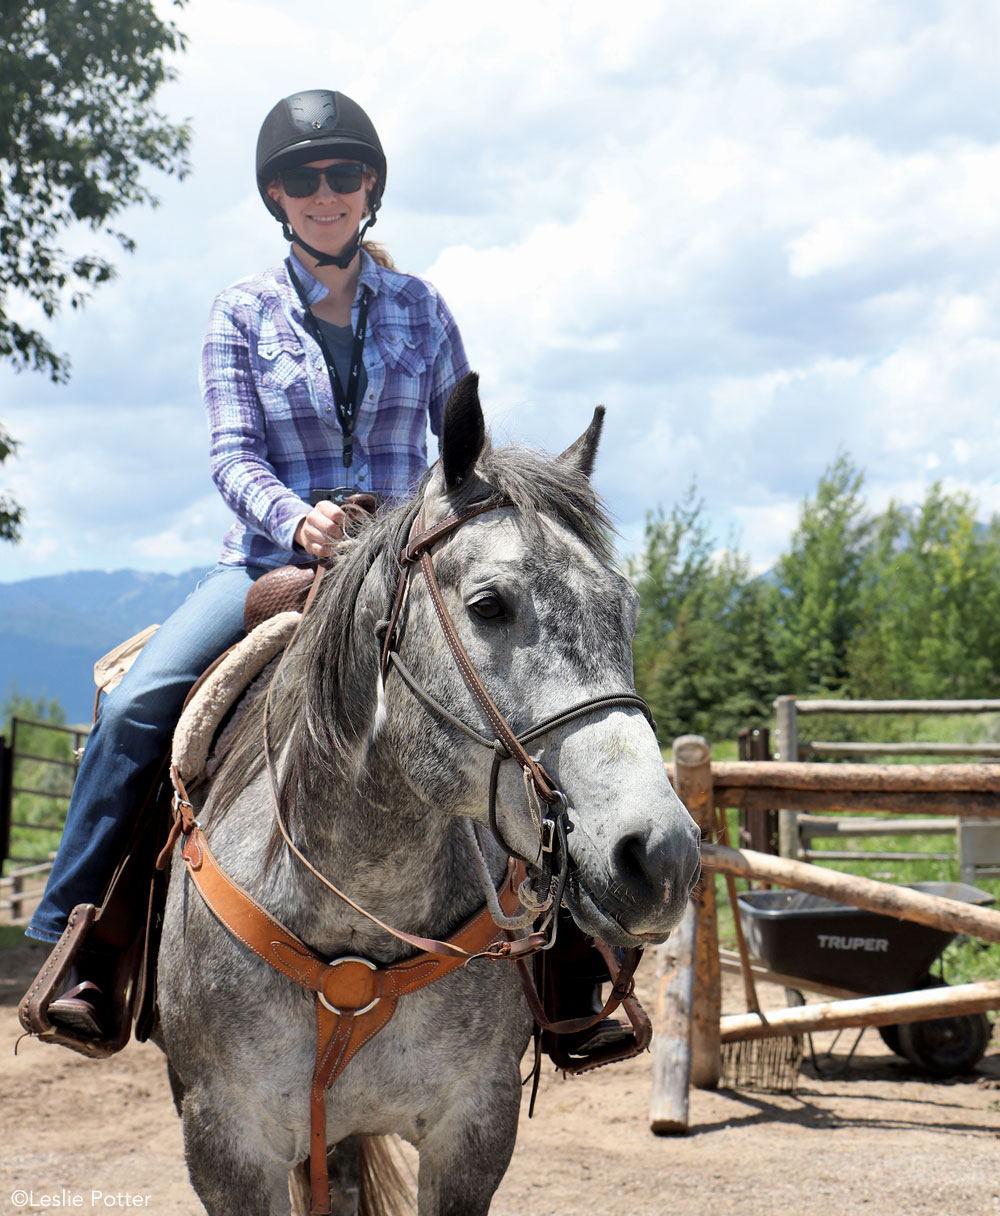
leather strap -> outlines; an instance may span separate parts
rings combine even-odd
[[[502,959],[519,956],[531,938],[511,940],[501,939],[486,906],[442,943],[427,939],[433,947],[448,946],[448,951],[428,950],[402,962],[381,968],[361,958],[347,957],[327,962],[270,914],[219,866],[200,827],[188,821],[182,855],[193,883],[210,911],[232,935],[270,966],[316,996],[317,1049],[310,1095],[310,1171],[313,1214],[322,1216],[329,1212],[326,1142],[325,1090],[334,1082],[359,1049],[389,1023],[400,998],[441,979],[476,957]],[[517,889],[527,874],[522,864],[509,864],[498,895],[505,915],[512,915],[519,905]]]
[[[621,965],[608,948],[601,952],[608,963],[612,986],[607,999],[599,1012],[585,1017],[552,1021],[545,1012],[537,987],[525,961],[518,959],[518,969],[529,1008],[537,1024],[544,1030],[559,1034],[569,1034],[591,1028],[614,1011],[634,994],[634,974],[643,953],[642,949],[629,949],[625,951],[625,961]]]
[[[400,573],[382,644],[381,677],[384,688],[390,664],[394,664],[412,691],[454,725],[495,752],[494,778],[499,760],[513,758],[530,779],[538,798],[551,807],[561,802],[562,794],[542,764],[528,754],[525,745],[555,727],[585,714],[614,706],[638,707],[653,725],[648,705],[634,692],[591,698],[558,714],[519,736],[514,732],[480,677],[458,634],[435,576],[431,554],[432,547],[468,520],[488,511],[513,506],[508,499],[492,497],[446,517],[430,528],[423,530],[423,506],[418,510],[400,557]],[[419,565],[440,626],[464,681],[495,732],[496,738],[491,740],[461,722],[441,706],[413,679],[394,650],[395,637],[412,567],[415,563]],[[491,814],[491,827],[503,847],[510,849],[499,833]]]
[[[422,554],[468,520],[492,510],[513,506],[508,499],[495,498],[484,500],[460,512],[453,513],[445,517],[430,529],[422,530],[423,508],[422,502],[409,529],[406,543],[400,555],[400,573],[395,596],[383,641],[381,667],[383,684],[388,673],[389,655],[392,650],[396,628],[411,570]]]
[[[516,760],[522,769],[527,769],[539,797],[550,806],[557,801],[556,786],[542,765],[529,756],[480,678],[459,637],[441,594],[433,569],[430,551],[434,545],[469,520],[489,511],[513,506],[509,499],[493,498],[472,505],[464,510],[447,516],[428,529],[423,529],[423,508],[415,519],[410,535],[400,557],[401,569],[382,649],[382,678],[385,683],[394,636],[412,565],[419,563],[441,628],[464,681],[493,727],[499,741],[507,753]]]
[[[551,805],[557,800],[555,783],[541,764],[530,757],[483,683],[462,643],[446,606],[434,573],[430,553],[425,550],[419,557],[420,565],[440,626],[465,683],[488,719],[507,753],[516,760],[522,770],[527,769],[538,794],[543,801]]]

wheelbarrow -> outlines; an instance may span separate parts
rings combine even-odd
[[[808,986],[810,982],[852,995],[882,995],[941,985],[945,982],[931,974],[930,968],[956,934],[913,922],[895,919],[808,893],[788,890],[749,891],[738,895],[742,928],[750,951],[770,970]],[[991,1023],[983,1012],[879,1027],[879,1033],[889,1049],[934,1076],[945,1077],[970,1071],[984,1054],[991,1034]],[[916,891],[980,906],[994,904],[994,896],[968,884],[944,882],[902,884]]]

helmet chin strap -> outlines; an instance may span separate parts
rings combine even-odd
[[[343,270],[349,266],[360,248],[367,230],[376,222],[376,211],[373,210],[363,226],[348,243],[340,253],[335,255],[322,252],[305,242],[294,230],[284,214],[280,218],[285,239],[298,245],[314,258],[319,267],[335,266]]]

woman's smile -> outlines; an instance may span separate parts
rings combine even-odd
[[[316,192],[304,198],[291,196],[284,188],[280,178],[269,187],[269,194],[284,210],[293,231],[300,233],[306,240],[327,252],[337,252],[355,235],[367,213],[368,195],[374,179],[367,178],[360,189],[345,193],[338,193],[332,189],[324,174],[319,174]],[[340,163],[347,163],[334,158],[311,161],[307,167],[321,168]]]

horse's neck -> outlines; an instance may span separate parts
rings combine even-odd
[[[406,807],[359,806],[356,791],[330,789],[324,806],[311,806],[306,829],[291,833],[296,846],[316,869],[351,900],[391,926],[421,936],[443,936],[483,901],[456,821],[434,813],[419,814]],[[223,864],[269,911],[311,945],[331,954],[353,953],[385,959],[394,958],[410,950],[337,897],[285,845],[280,848],[276,863],[266,864],[272,841],[273,808],[268,789],[259,787],[238,808],[234,807],[212,834],[212,845]]]

